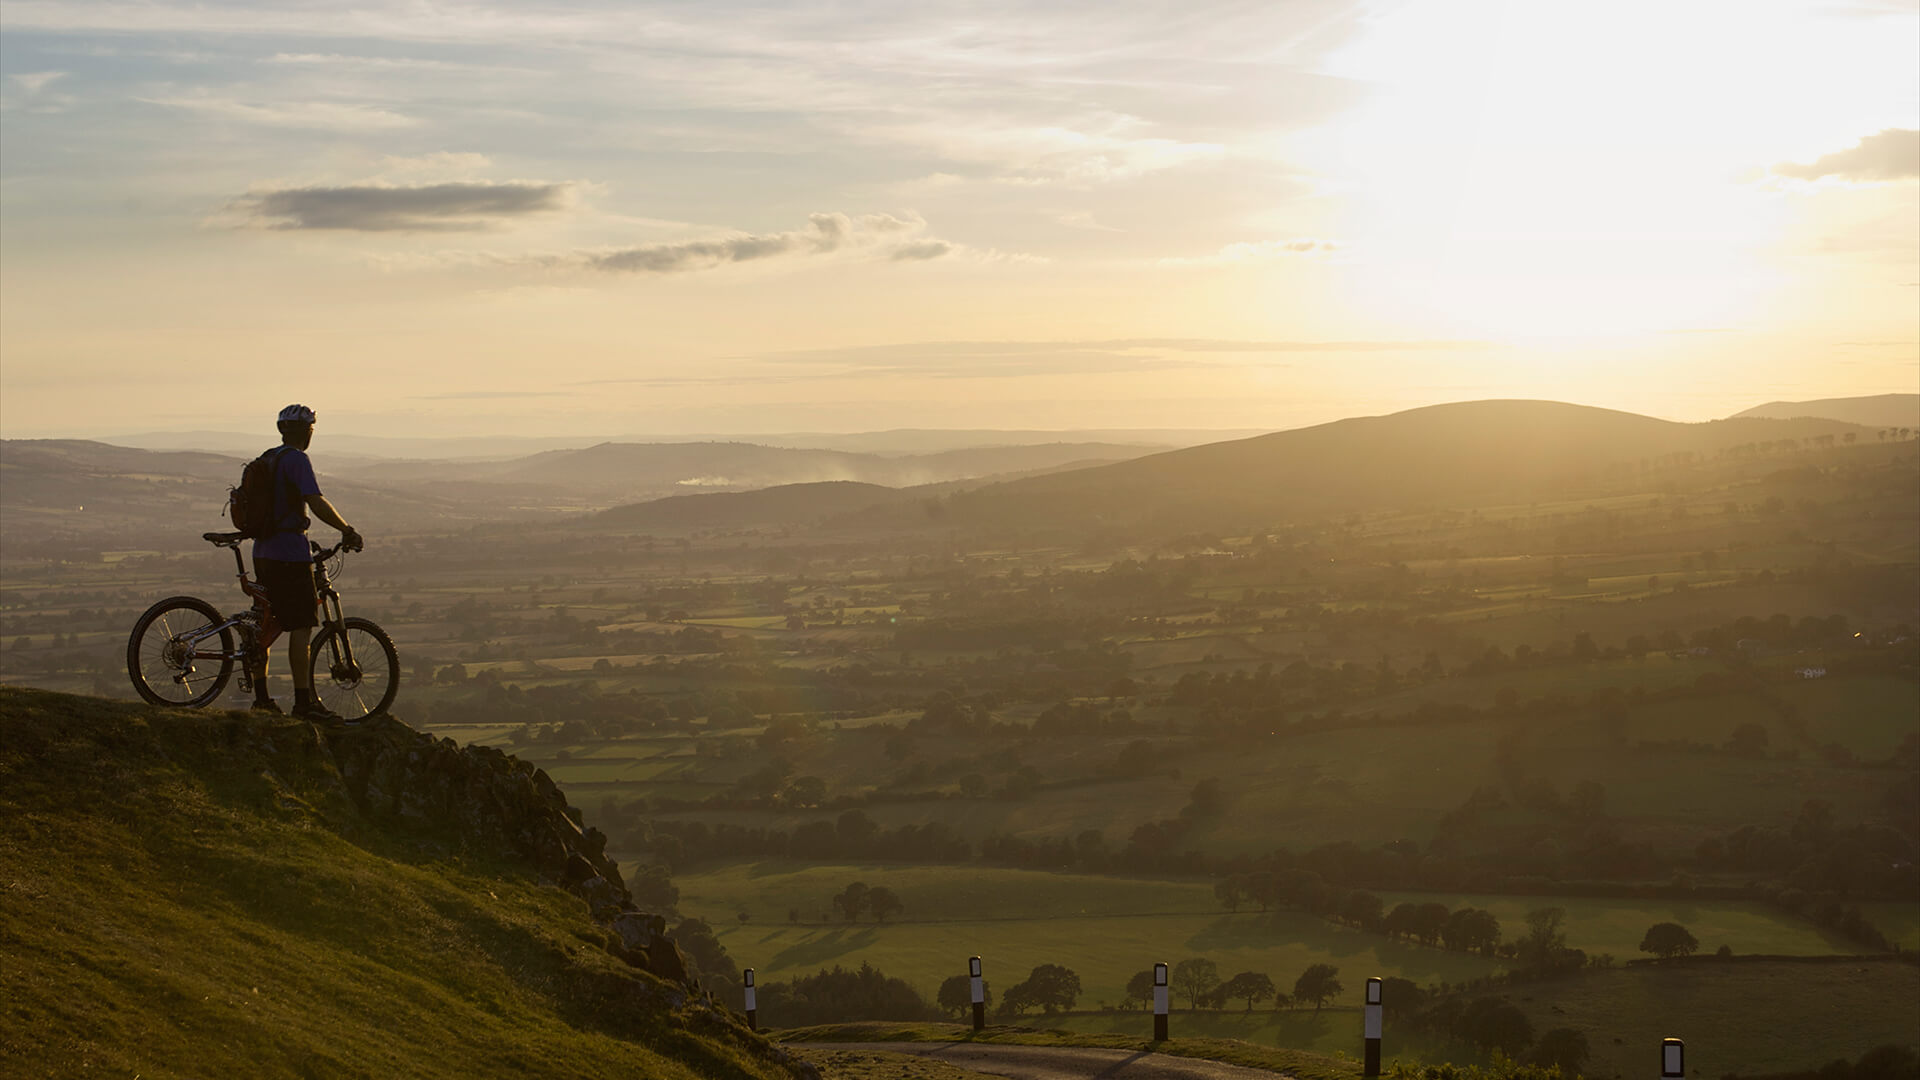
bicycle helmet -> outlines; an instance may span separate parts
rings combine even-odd
[[[302,404],[289,404],[279,412],[277,423],[297,423],[312,424],[316,422],[316,414],[312,409]]]

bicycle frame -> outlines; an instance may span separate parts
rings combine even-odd
[[[237,578],[242,592],[255,601],[252,610],[235,614],[184,639],[191,649],[188,660],[230,660],[239,662],[250,679],[258,661],[264,661],[270,648],[282,632],[269,604],[265,588],[250,579],[237,541],[227,545],[235,557]],[[344,670],[357,678],[359,671],[346,630],[339,592],[333,587],[326,562],[340,548],[324,549],[310,542],[315,587],[319,602],[320,625],[336,631],[327,638],[332,661],[328,670]],[[198,644],[229,629],[240,629],[240,646],[231,652],[202,651]]]

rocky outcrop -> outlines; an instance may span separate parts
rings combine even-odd
[[[311,775],[315,757],[338,778],[337,790],[320,794],[332,811],[414,828],[427,841],[472,854],[525,861],[547,880],[585,901],[596,921],[608,928],[607,949],[628,963],[697,994],[699,987],[684,956],[666,933],[665,918],[637,909],[615,862],[605,855],[606,837],[597,829],[584,826],[561,790],[543,770],[492,747],[467,746],[419,732],[392,718],[378,718],[359,728],[321,730],[306,725],[246,726],[269,759],[285,763],[290,773]]]

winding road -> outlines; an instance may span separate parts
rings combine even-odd
[[[871,1043],[821,1043],[813,1045],[844,1050],[913,1055],[937,1060],[975,1072],[1007,1077],[1011,1080],[1272,1080],[1280,1073],[1199,1059],[1141,1051],[1074,1047],[1043,1047],[981,1043],[939,1042],[875,1042]]]

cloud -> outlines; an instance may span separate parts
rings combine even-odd
[[[1824,155],[1810,164],[1782,163],[1771,169],[1777,175],[1809,181],[1831,176],[1850,181],[1865,182],[1896,180],[1920,176],[1920,130],[1890,128],[1861,139],[1854,147]]]
[[[190,97],[186,98],[140,98],[146,103],[187,110],[261,126],[348,132],[368,132],[411,127],[418,123],[413,118],[376,106],[320,102],[262,105],[229,99]]]
[[[1328,241],[1309,238],[1232,243],[1224,246],[1212,255],[1192,257],[1168,257],[1157,260],[1158,264],[1168,266],[1208,266],[1271,260],[1271,259],[1322,254],[1337,250],[1337,245]]]
[[[65,71],[44,71],[27,73],[14,73],[9,77],[26,90],[29,95],[37,95],[50,83],[67,75]]]
[[[477,391],[427,395],[413,395],[409,400],[436,401],[512,399],[533,398],[570,397],[579,396],[571,392],[555,391],[527,391]]]
[[[848,250],[880,254],[894,260],[927,260],[947,255],[953,246],[933,238],[908,239],[925,227],[918,218],[904,219],[881,213],[854,218],[842,213],[815,213],[805,229],[765,234],[739,234],[707,239],[652,244],[576,256],[571,261],[592,270],[619,273],[676,273],[703,270],[725,265],[785,257],[821,256]]]
[[[953,250],[953,246],[945,241],[930,239],[908,243],[895,249],[889,257],[894,261],[922,261],[940,258],[948,254]]]
[[[1208,354],[1261,354],[1449,351],[1484,347],[1482,342],[1458,340],[1342,341],[1199,339],[1195,338],[1129,338],[1045,341],[955,341],[910,343],[773,353],[737,358],[764,362],[786,370],[803,369],[809,373],[787,376],[773,371],[753,377],[755,381],[787,381],[882,376],[912,376],[946,378],[1118,373],[1228,367],[1248,362],[1213,357]],[[1285,366],[1267,360],[1262,367]]]
[[[244,224],[280,230],[425,231],[476,231],[507,220],[564,209],[571,185],[564,183],[509,182],[505,183],[461,182],[414,186],[379,185],[295,188],[254,192],[233,201],[227,208],[240,216]]]

